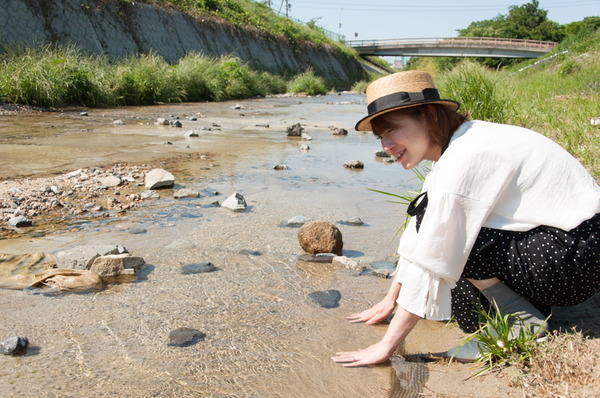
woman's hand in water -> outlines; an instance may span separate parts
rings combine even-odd
[[[345,367],[352,367],[372,365],[386,361],[391,357],[396,347],[397,346],[383,340],[362,350],[351,352],[342,352],[336,353],[336,356],[331,359],[337,363],[343,363]]]
[[[369,309],[359,313],[353,314],[346,318],[352,323],[367,322],[365,323],[370,325],[378,323],[383,321],[393,313],[396,304],[394,300],[390,300],[387,296],[383,300]]]

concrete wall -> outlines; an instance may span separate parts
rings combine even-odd
[[[28,45],[53,43],[65,45],[72,44],[89,53],[105,54],[112,60],[117,60],[131,54],[155,52],[169,62],[175,61],[191,50],[209,55],[235,55],[254,67],[281,74],[288,72],[295,73],[301,72],[310,66],[338,87],[347,87],[363,73],[359,63],[332,48],[319,47],[309,43],[303,43],[293,46],[284,38],[267,37],[249,29],[239,29],[228,23],[197,19],[174,10],[167,10],[136,2],[132,4],[118,0],[1,0],[0,5],[0,45],[24,44]]]

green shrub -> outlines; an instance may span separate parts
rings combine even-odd
[[[296,76],[292,79],[288,85],[288,91],[293,93],[297,93],[304,92],[310,95],[325,94],[327,93],[327,90],[325,80],[321,77],[316,75],[313,69],[309,68],[307,71]]]

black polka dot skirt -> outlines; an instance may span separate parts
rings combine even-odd
[[[600,290],[600,213],[570,231],[566,231],[551,227],[541,226],[525,232],[519,232],[482,228],[470,254],[460,279],[452,292],[452,312],[460,327],[469,334],[477,330],[479,326],[478,308],[489,309],[490,304],[467,279],[486,279],[496,277],[513,290],[527,299],[546,316],[550,314],[550,306],[572,306],[583,302]]]

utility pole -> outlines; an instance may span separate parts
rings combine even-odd
[[[339,12],[338,25],[338,36],[341,37],[341,25],[342,27],[341,21],[341,17],[343,10],[343,8],[340,8]]]
[[[288,11],[289,7],[288,0],[285,0],[286,16],[287,19],[288,17]]]

